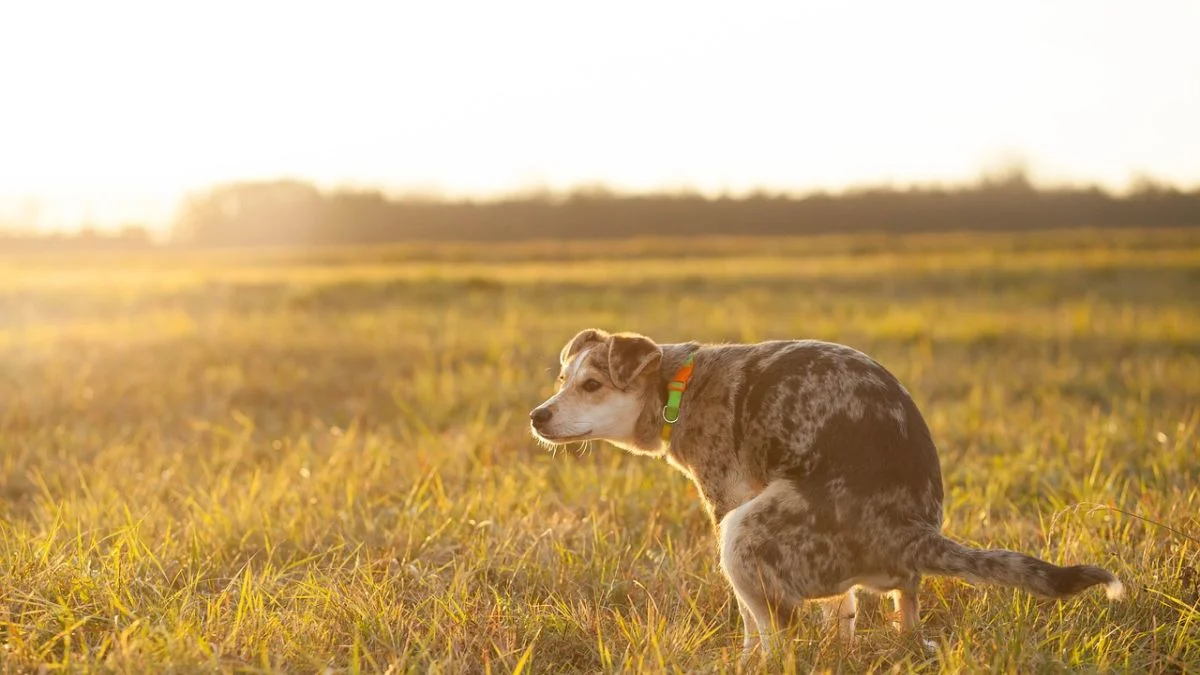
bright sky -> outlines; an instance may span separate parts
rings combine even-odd
[[[1097,181],[1118,189],[1139,172],[1191,187],[1200,183],[1200,5],[1196,0],[940,2],[751,1],[461,2],[441,0],[304,2],[277,0],[166,2],[159,0],[5,2],[0,12],[0,225],[33,215],[44,227],[127,221],[166,223],[182,193],[225,180],[288,176],[317,182],[489,194],[535,185],[556,188],[594,182],[631,190],[684,187],[718,190],[839,188],[853,183],[967,181],[1006,157],[1022,156],[1047,180]]]

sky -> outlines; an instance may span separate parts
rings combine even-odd
[[[133,223],[165,227],[183,195],[223,181],[289,177],[328,187],[351,186],[487,197],[527,188],[563,189],[598,182],[619,190],[689,189],[737,194],[755,189],[800,192],[860,185],[964,182],[1015,159],[1029,163],[1035,178],[1049,182],[1088,182],[1119,190],[1140,174],[1189,187],[1200,185],[1200,5],[1196,0],[941,2],[924,1],[636,2],[287,1],[43,0],[5,3],[0,10],[0,221],[51,228]]]

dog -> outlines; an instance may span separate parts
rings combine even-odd
[[[720,566],[736,598],[744,630],[744,657],[758,647],[769,655],[771,632],[785,627],[805,601],[819,601],[826,619],[846,641],[854,638],[857,588],[889,595],[895,604],[894,625],[919,637],[918,588],[923,575],[944,575],[1019,588],[1041,597],[1065,598],[1102,583],[1110,600],[1122,597],[1123,585],[1110,571],[1091,565],[1058,566],[1016,551],[971,549],[941,535],[943,490],[939,459],[929,428],[905,387],[877,361],[848,346],[816,340],[783,340],[746,344],[659,344],[640,334],[587,329],[576,334],[561,350],[557,392],[530,412],[532,435],[547,446],[602,439],[634,454],[663,458],[694,481],[718,536]]]

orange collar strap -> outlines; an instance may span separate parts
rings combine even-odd
[[[668,398],[663,410],[664,424],[661,437],[665,441],[669,441],[673,425],[679,419],[681,399],[694,370],[694,352],[687,357],[683,365],[676,373],[673,379],[668,385]]]

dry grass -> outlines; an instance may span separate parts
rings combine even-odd
[[[1058,605],[1002,589],[932,578],[922,587],[926,632],[941,644],[932,660],[890,634],[869,596],[860,613],[864,640],[847,652],[814,628],[798,630],[793,651],[774,671],[1068,671],[1194,672],[1200,662],[1200,233],[1122,232],[1015,236],[881,237],[550,246],[413,248],[259,254],[230,253],[0,258],[0,663],[6,673],[57,667],[72,671],[505,672],[736,671],[741,625],[716,565],[715,542],[691,486],[662,463],[626,456],[601,443],[582,453],[546,454],[527,437],[525,413],[548,393],[560,343],[584,325],[637,330],[664,341],[817,337],[847,342],[878,357],[906,383],[927,415],[944,460],[948,533],[971,544],[1018,548],[1060,562],[1093,562],[1114,569],[1130,586],[1129,601],[1110,606],[1097,591]]]

